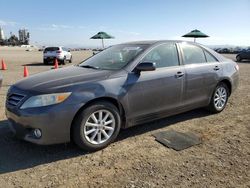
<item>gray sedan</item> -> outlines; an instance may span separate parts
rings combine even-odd
[[[238,85],[239,73],[239,68],[236,63],[203,46],[193,43],[178,41],[142,41],[115,45],[91,57],[78,65],[45,72],[31,76],[13,85],[8,91],[6,103],[6,113],[13,131],[17,137],[33,143],[47,145],[73,141],[82,149],[94,151],[105,147],[115,140],[121,128],[125,128],[194,109],[196,108],[205,107],[213,113],[221,112],[225,107],[229,97]]]

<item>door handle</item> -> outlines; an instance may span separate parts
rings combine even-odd
[[[220,67],[219,66],[215,66],[214,69],[216,71],[220,69]]]
[[[180,77],[184,76],[184,73],[180,71],[176,73],[175,76],[176,78],[180,78]]]

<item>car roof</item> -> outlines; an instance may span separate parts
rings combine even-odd
[[[144,41],[137,41],[122,43],[123,44],[139,44],[137,45],[141,44],[150,45],[161,43],[177,43],[184,42],[192,44],[200,45],[199,43],[189,42],[191,41],[177,40],[146,40]]]
[[[185,43],[199,46],[208,51],[220,61],[224,61],[225,59],[225,57],[219,54],[213,50],[212,50],[209,48],[199,43],[187,41],[181,40],[146,40],[144,41],[138,41],[123,43],[124,44],[133,44],[138,45],[142,44],[143,46],[143,44],[151,46],[163,43],[183,43],[181,42]]]
[[[46,46],[48,47],[44,47],[47,48],[64,48],[64,46]]]

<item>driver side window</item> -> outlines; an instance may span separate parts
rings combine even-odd
[[[142,61],[145,62],[152,62],[156,63],[156,68],[160,68],[174,66],[178,66],[179,64],[178,55],[177,51],[176,46],[174,43],[170,43],[168,44],[162,44],[154,48],[144,57]]]

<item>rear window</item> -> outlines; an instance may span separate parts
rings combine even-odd
[[[58,51],[59,49],[59,47],[47,47],[49,48],[45,48],[44,52],[51,51]]]
[[[207,62],[218,62],[218,60],[213,56],[211,54],[204,50]]]

